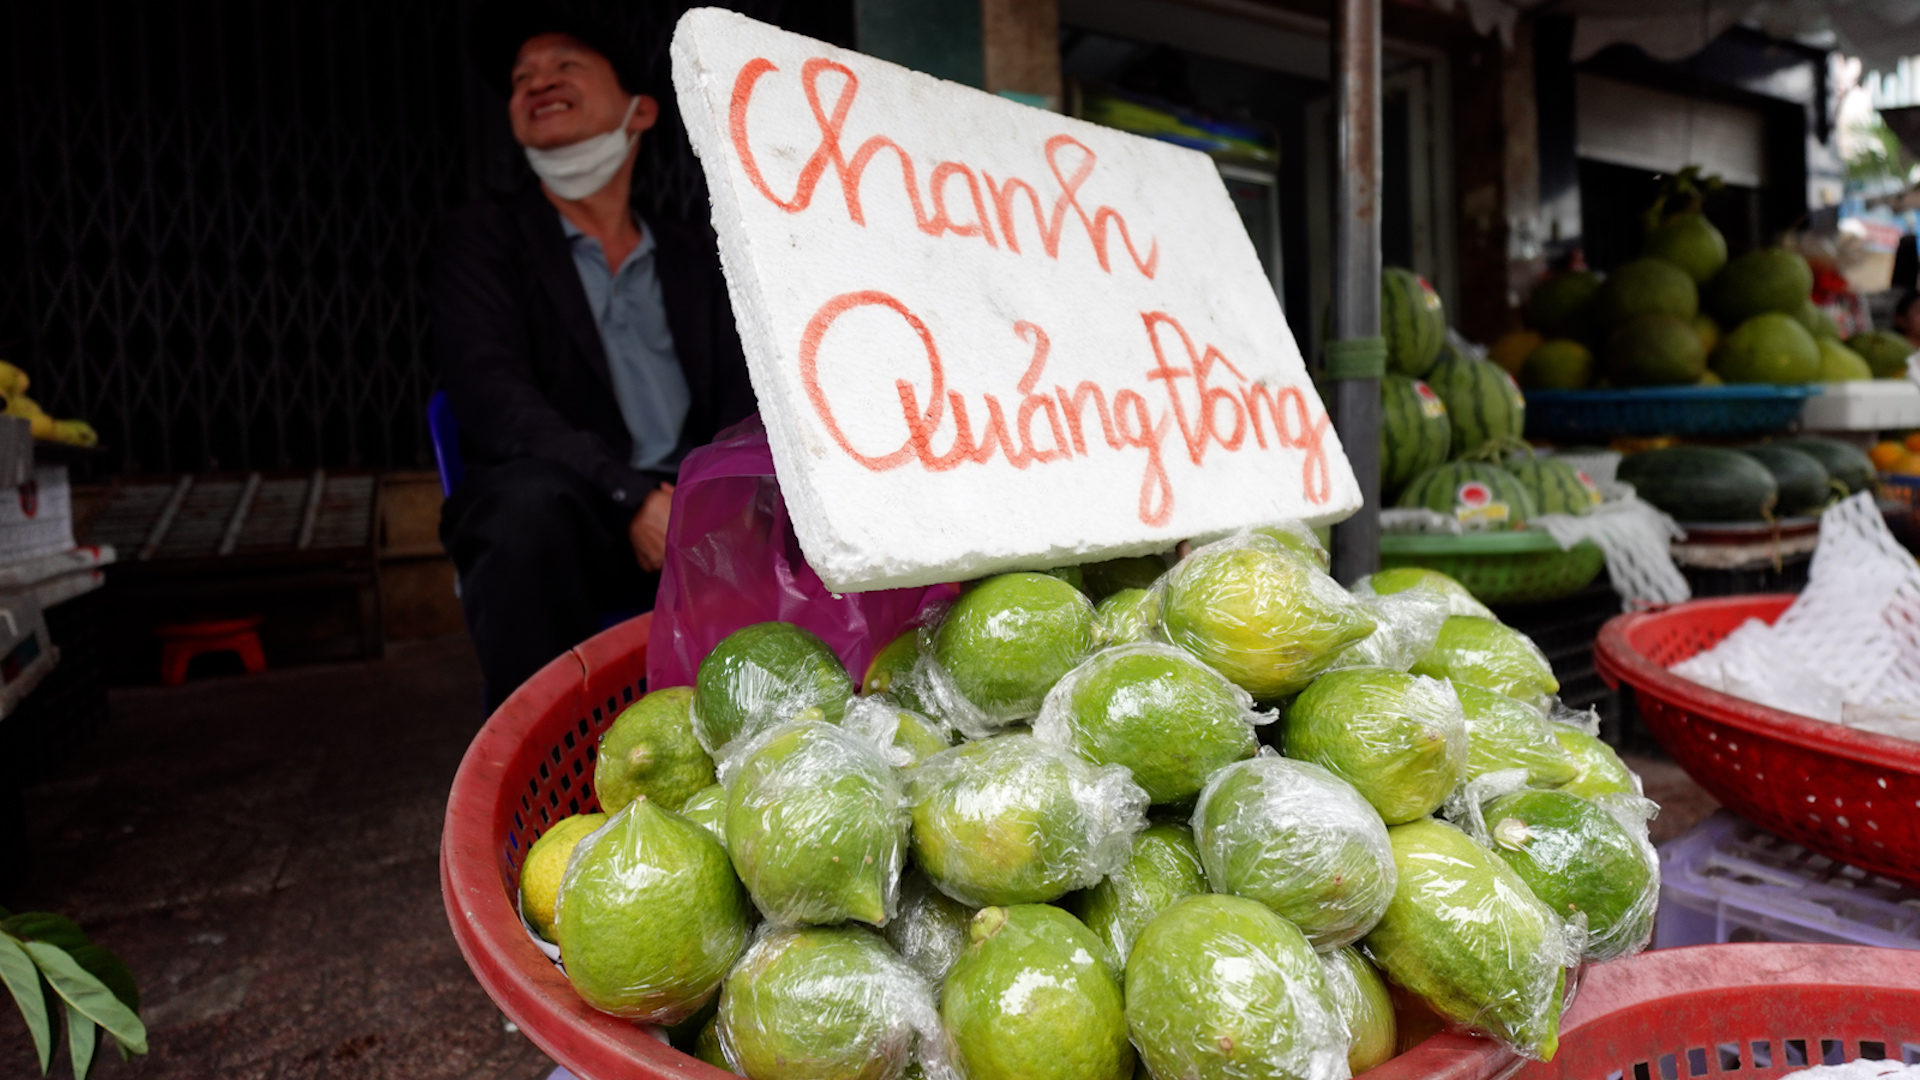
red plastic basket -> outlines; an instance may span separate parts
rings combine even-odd
[[[1647,727],[1675,761],[1723,805],[1769,831],[1847,864],[1920,885],[1920,744],[1799,716],[1722,694],[1667,672],[1667,667],[1712,646],[1751,617],[1771,622],[1792,602],[1792,595],[1766,595],[1695,601],[1651,613],[1623,615],[1605,624],[1595,644],[1596,669],[1610,686],[1630,685]]]

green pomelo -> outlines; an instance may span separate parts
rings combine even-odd
[[[727,796],[726,787],[717,783],[705,788],[688,799],[679,812],[683,817],[706,830],[724,847],[725,843]]]
[[[908,755],[908,766],[915,765],[925,759],[950,748],[952,744],[947,732],[930,720],[915,711],[903,708],[895,710],[899,722],[892,742],[893,746],[905,750]]]
[[[1255,527],[1250,532],[1271,538],[1283,549],[1297,556],[1323,571],[1328,569],[1330,560],[1324,528],[1317,529],[1295,520],[1285,520],[1276,523]]]
[[[1170,823],[1150,826],[1136,838],[1128,862],[1097,884],[1073,896],[1069,908],[1099,938],[1120,965],[1125,965],[1135,938],[1157,914],[1179,898],[1209,891],[1200,856],[1189,827]]]
[[[1595,307],[1599,329],[1608,333],[1636,318],[1648,315],[1669,315],[1688,322],[1699,312],[1698,288],[1693,278],[1673,263],[1660,258],[1642,257],[1617,268],[1609,275],[1596,296]]]
[[[1387,364],[1389,372],[1421,378],[1432,365],[1445,339],[1446,317],[1440,297],[1423,278],[1403,268],[1387,267],[1382,271],[1380,322],[1388,353]]]
[[[1601,277],[1589,271],[1568,271],[1543,280],[1534,289],[1525,306],[1524,313],[1527,324],[1547,337],[1582,338],[1589,334],[1589,319],[1594,302],[1601,287]]]
[[[601,740],[596,758],[594,788],[603,810],[614,813],[642,794],[667,810],[679,811],[690,796],[715,782],[714,763],[694,735],[690,710],[694,693],[690,687],[673,687],[650,693],[620,712]]]
[[[1820,370],[1820,351],[1813,337],[1790,316],[1774,312],[1759,314],[1742,323],[1722,341],[1713,358],[1713,368],[1726,383],[1801,384],[1818,380]]]
[[[1817,338],[1820,359],[1818,381],[1825,382],[1864,381],[1873,379],[1873,372],[1866,360],[1857,353],[1831,338]]]
[[[851,732],[818,721],[800,721],[778,729],[749,752],[729,784],[726,846],[735,869],[763,914],[781,924],[829,924],[853,919],[881,926],[888,920],[888,901],[903,859],[906,842],[901,814],[901,782],[875,746]]]
[[[1489,441],[1507,442],[1519,439],[1524,428],[1525,402],[1514,378],[1497,364],[1447,348],[1429,371],[1425,380],[1445,404],[1451,429],[1450,455],[1456,458],[1474,451]]]
[[[905,689],[920,654],[917,630],[909,629],[896,637],[880,650],[869,663],[862,681],[860,693],[865,696],[880,693],[897,694]]]
[[[1365,941],[1365,951],[1390,979],[1412,993],[1446,1020],[1491,1034],[1540,1060],[1551,1060],[1557,1047],[1565,978],[1561,925],[1555,915],[1508,865],[1456,828],[1425,818],[1389,830],[1399,881],[1391,904]]]
[[[1445,461],[1451,445],[1451,428],[1444,403],[1426,383],[1404,376],[1390,374],[1381,379],[1381,481],[1383,493],[1395,492],[1419,473]]]
[[[1552,723],[1530,704],[1474,685],[1455,685],[1465,717],[1469,748],[1465,779],[1473,779],[1501,770],[1525,769],[1531,783],[1550,787],[1570,782],[1579,775],[1578,764],[1555,737]]]
[[[1589,385],[1595,373],[1594,356],[1585,344],[1571,339],[1558,338],[1545,341],[1529,353],[1519,372],[1519,381],[1525,389],[1559,390],[1583,389]]]
[[[701,663],[697,672],[692,721],[694,732],[709,754],[717,754],[737,738],[752,736],[791,719],[818,719],[837,724],[853,691],[851,679],[831,649],[815,635],[789,622],[768,622],[748,626],[725,637]]]
[[[1771,473],[1753,458],[1731,449],[1697,446],[1676,446],[1643,451],[1627,456],[1618,467],[1617,479],[1633,485],[1640,498],[1681,521],[1714,522],[1764,521],[1778,500],[1778,486]]]
[[[1642,949],[1650,938],[1659,892],[1658,861],[1644,837],[1635,837],[1613,815],[1595,803],[1563,791],[1526,791],[1500,797],[1481,808],[1494,853],[1506,861],[1541,901],[1564,919],[1583,912],[1587,922],[1586,959],[1604,962]]]
[[[1204,895],[1179,899],[1153,920],[1140,935],[1127,965],[1125,987],[1126,1016],[1133,1041],[1153,1077],[1187,1080],[1324,1080],[1344,1069],[1349,1045],[1347,1030],[1328,989],[1322,965],[1298,929],[1258,902],[1230,896]]]
[[[1596,799],[1609,795],[1641,795],[1641,784],[1612,748],[1598,738],[1564,724],[1555,724],[1553,732],[1555,738],[1573,760],[1577,771],[1574,778],[1561,785],[1559,789],[1584,798]]]
[[[1319,765],[1268,754],[1229,766],[1210,779],[1193,815],[1194,836],[1212,889],[1262,902],[1300,929],[1318,949],[1335,948],[1359,939],[1373,924],[1394,892],[1393,870],[1382,817],[1351,785]]]
[[[1762,464],[1774,477],[1778,493],[1776,516],[1789,517],[1816,515],[1835,495],[1831,478],[1819,460],[1803,450],[1784,443],[1771,443],[1747,447],[1742,451]]]
[[[1084,595],[1086,592],[1084,572],[1079,565],[1040,569],[1036,572],[1058,579],[1066,583]]]
[[[1621,387],[1683,385],[1695,383],[1706,370],[1706,353],[1688,318],[1657,314],[1636,317],[1619,326],[1609,337],[1607,347],[1607,371],[1614,385]]]
[[[1781,248],[1764,248],[1747,253],[1730,261],[1709,287],[1710,308],[1723,325],[1735,326],[1763,313],[1779,313],[1790,317],[1809,298],[1814,278],[1806,260],[1797,253]]]
[[[1087,594],[1097,602],[1124,590],[1143,590],[1151,587],[1166,569],[1166,563],[1158,556],[1148,555],[1113,559],[1085,565],[1083,569]]]
[[[1837,344],[1841,341],[1837,326],[1828,313],[1808,296],[1792,314],[1796,320],[1818,341],[1829,340]]]
[[[1096,623],[1101,641],[1116,645],[1147,641],[1152,638],[1158,622],[1158,606],[1155,594],[1144,589],[1126,589],[1114,593],[1102,600],[1096,609]]]
[[[521,867],[520,892],[520,914],[542,939],[552,943],[555,935],[554,920],[558,893],[572,852],[579,842],[604,825],[608,819],[607,813],[582,813],[568,816],[557,821],[530,846]]]
[[[1557,692],[1560,687],[1545,656],[1528,637],[1492,619],[1469,616],[1450,616],[1444,624],[1433,648],[1411,669],[1412,673],[1451,679],[1457,687],[1464,683],[1530,701]]]
[[[1709,315],[1703,313],[1696,316],[1691,324],[1702,345],[1703,350],[1710,356],[1717,347],[1722,337],[1722,330],[1718,323]]]
[[[574,989],[591,1007],[626,1019],[668,1025],[684,1021],[709,1001],[746,942],[747,899],[722,848],[704,829],[639,797],[575,848],[559,893],[554,935]]]
[[[991,577],[958,598],[932,637],[932,654],[960,696],[973,706],[989,729],[1035,716],[1044,697],[1057,681],[1090,653],[1095,645],[1094,606],[1081,592],[1057,578],[1041,574],[1018,572]]]
[[[1503,531],[1523,528],[1539,512],[1524,485],[1511,473],[1497,465],[1483,462],[1453,461],[1429,470],[1409,483],[1395,503],[1401,508],[1425,508],[1457,520],[1470,531]]]
[[[1888,331],[1866,331],[1855,335],[1845,341],[1848,347],[1865,359],[1876,378],[1904,378],[1907,373],[1907,358],[1915,351],[1915,347],[1904,335]]]
[[[756,1080],[897,1080],[915,1055],[918,1032],[915,1021],[932,1013],[930,993],[917,973],[891,952],[878,934],[857,927],[809,927],[773,930],[758,938],[726,980],[716,1027],[725,1055],[735,1070]]]
[[[1292,554],[1268,536],[1255,534],[1203,546],[1169,572],[1161,588],[1161,625],[1168,640],[1208,664],[1261,701],[1276,698],[1299,691],[1337,658],[1342,650],[1376,630],[1375,621],[1358,602],[1319,569]]]
[[[1585,516],[1603,502],[1603,497],[1591,478],[1583,471],[1565,461],[1554,458],[1534,456],[1511,460],[1504,466],[1527,490],[1540,513]]]
[[[1706,387],[1721,386],[1725,385],[1725,381],[1716,373],[1708,369],[1694,385]]]
[[[1284,744],[1289,757],[1321,765],[1349,783],[1373,806],[1386,824],[1396,824],[1431,814],[1465,778],[1467,743],[1465,721],[1452,691],[1436,681],[1383,668],[1355,667],[1324,674],[1300,694],[1288,709],[1284,722]]]
[[[1100,941],[1073,916],[1049,904],[988,907],[975,916],[969,928],[969,943],[950,973],[943,992],[941,1014],[969,1080],[1131,1080],[1136,1056],[1130,1043],[1121,982]]]
[[[1379,595],[1389,595],[1413,588],[1425,589],[1437,592],[1448,600],[1450,615],[1475,615],[1492,618],[1492,613],[1459,581],[1440,571],[1417,567],[1396,567],[1382,570],[1366,577],[1370,591]]]
[[[927,978],[937,992],[967,943],[967,927],[976,910],[947,896],[932,885],[921,872],[914,868],[903,875],[900,888],[899,913],[883,928],[886,939],[904,960]]]
[[[691,1053],[695,1058],[724,1071],[732,1072],[731,1067],[726,1058],[719,1039],[716,1015],[709,1018],[700,1030]]]
[[[1381,974],[1352,946],[1319,954],[1329,992],[1346,1026],[1349,1037],[1348,1063],[1351,1074],[1356,1076],[1394,1057],[1396,1053],[1397,1024],[1392,1000]]]
[[[1798,436],[1783,443],[1817,458],[1832,479],[1845,487],[1849,495],[1876,489],[1876,470],[1867,454],[1854,445],[1835,439],[1818,436]]]
[[[1099,652],[1062,680],[1034,723],[1034,735],[1045,741],[1068,748],[1097,765],[1125,765],[1155,805],[1191,801],[1215,769],[1253,755],[1258,746],[1250,716],[1251,700],[1224,677],[1179,649],[1151,643],[1123,646]]]
[[[1718,273],[1727,262],[1728,254],[1724,235],[1703,215],[1695,210],[1671,215],[1660,225],[1649,232],[1642,250],[1643,255],[1663,259],[1681,269],[1698,285],[1704,285]]]
[[[909,774],[914,862],[941,891],[973,907],[1046,902],[1095,883],[1123,859],[1134,834],[1143,828],[1147,796],[1118,769],[1099,770],[1069,751],[1049,745],[1027,734],[1009,734],[963,745],[927,760]]]

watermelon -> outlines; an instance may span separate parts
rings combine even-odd
[[[1395,504],[1402,508],[1424,508],[1455,518],[1471,531],[1494,531],[1524,528],[1526,521],[1537,515],[1533,499],[1519,479],[1500,466],[1484,463],[1455,461],[1427,470],[1407,485]]]
[[[1829,475],[1820,461],[1804,450],[1781,444],[1760,444],[1742,450],[1757,460],[1773,474],[1779,493],[1777,514],[1782,517],[1815,515],[1832,497],[1834,492]]]
[[[1388,349],[1387,368],[1391,372],[1418,378],[1424,377],[1432,366],[1445,340],[1446,320],[1441,300],[1429,284],[1410,270],[1389,266],[1382,271],[1380,314],[1382,333]]]
[[[1565,461],[1553,458],[1520,456],[1508,461],[1504,467],[1516,477],[1528,491],[1540,513],[1583,516],[1591,513],[1594,507],[1604,501],[1601,492],[1585,472]]]
[[[1450,456],[1457,458],[1480,447],[1491,440],[1506,441],[1518,440],[1524,427],[1524,398],[1513,377],[1497,364],[1463,354],[1448,346],[1428,374],[1426,381],[1446,404],[1448,417],[1452,426]]]
[[[1640,498],[1681,521],[1704,522],[1742,522],[1767,520],[1778,500],[1778,486],[1771,472],[1757,460],[1736,450],[1698,446],[1678,446],[1635,453],[1623,459],[1617,474],[1621,481],[1632,484]]]
[[[1390,498],[1418,474],[1447,460],[1451,442],[1451,430],[1445,404],[1426,383],[1410,377],[1390,373],[1381,380],[1381,481],[1383,498]]]
[[[1833,439],[1814,436],[1802,436],[1786,441],[1787,445],[1811,455],[1823,465],[1831,479],[1846,487],[1848,495],[1875,489],[1875,468],[1865,452],[1850,444]]]

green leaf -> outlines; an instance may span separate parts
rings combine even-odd
[[[33,1037],[43,1075],[49,1069],[51,1057],[51,1025],[46,998],[37,969],[18,941],[7,934],[0,933],[0,982],[4,982],[14,998]]]
[[[78,1011],[71,1003],[66,1003],[65,1010],[67,1025],[68,1043],[75,1080],[85,1080],[90,1071],[98,1039],[98,1029],[93,1021]]]
[[[137,1015],[140,1010],[140,995],[135,978],[128,966],[113,953],[98,945],[89,944],[68,950],[70,956],[84,969],[114,993],[115,997]]]
[[[70,953],[75,948],[89,944],[89,939],[79,926],[65,917],[51,912],[28,912],[12,916],[0,923],[0,929],[24,941],[45,942]]]
[[[28,942],[23,946],[41,970],[57,994],[136,1053],[147,1053],[146,1030],[140,1018],[119,1001],[110,990],[63,951],[42,942]]]

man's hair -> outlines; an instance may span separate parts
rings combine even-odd
[[[616,20],[609,19],[582,3],[542,2],[535,0],[481,0],[475,10],[468,34],[469,56],[481,80],[509,98],[512,93],[512,70],[522,46],[533,37],[547,33],[565,33],[604,56],[612,66],[621,88],[630,94],[652,93],[644,77],[645,64],[630,35],[622,32]]]

